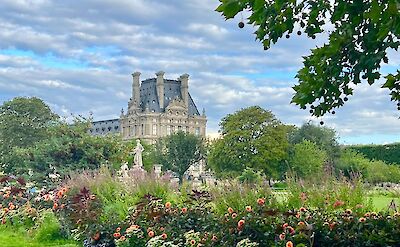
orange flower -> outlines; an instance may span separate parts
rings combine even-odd
[[[265,200],[263,198],[259,198],[258,200],[257,198],[257,204],[261,206],[265,204]]]
[[[165,205],[166,208],[170,208],[171,206],[171,202],[166,202]]]
[[[292,247],[295,245],[290,241],[289,240],[286,244],[286,247]]]
[[[121,236],[120,239],[121,241],[125,241],[126,239],[126,237],[125,236]]]
[[[366,218],[362,217],[359,219],[359,223],[360,222],[362,223],[366,221]]]
[[[290,226],[289,226],[285,229],[288,229],[290,234],[293,235],[295,232],[294,228]]]
[[[50,200],[50,196],[51,195],[48,194],[44,195],[44,199],[45,201],[49,201]]]
[[[149,230],[148,235],[150,238],[154,237],[155,234],[154,231],[150,231]]]
[[[56,210],[58,206],[57,202],[56,204],[55,202],[53,205],[53,210]]]
[[[285,238],[285,233],[281,233],[279,236],[280,241],[281,240],[284,240]]]
[[[298,226],[302,227],[305,226],[305,223],[301,221],[298,223]]]
[[[345,212],[347,214],[352,214],[352,210],[350,209],[346,209]]]
[[[118,238],[122,235],[118,232],[116,232],[113,234],[114,238]]]
[[[228,209],[229,214],[232,214],[234,211],[230,206]]]
[[[239,228],[243,227],[244,223],[245,225],[245,220],[242,219],[238,221],[238,226]]]
[[[337,200],[333,205],[334,208],[342,206],[345,204],[343,201]]]
[[[140,228],[139,225],[133,225],[131,226],[133,230],[138,230]]]
[[[12,203],[9,207],[9,210],[14,210],[15,209],[15,205],[13,204]]]
[[[64,192],[62,191],[64,190],[59,190],[57,193],[57,195],[60,199],[62,197]]]
[[[370,213],[368,212],[364,214],[364,217],[370,217]]]
[[[213,235],[211,240],[215,242],[216,241],[218,240],[217,236],[215,235]]]
[[[164,232],[161,236],[161,238],[165,240],[166,238],[167,240],[167,234],[165,233]]]
[[[247,212],[251,212],[252,211],[252,207],[250,206],[246,206],[246,210]]]
[[[187,212],[187,208],[185,207],[183,208],[182,209],[182,213],[186,213]]]
[[[190,241],[191,245],[195,245],[196,243],[197,242],[193,239]]]
[[[233,219],[237,217],[237,214],[235,213],[233,213],[232,216]]]

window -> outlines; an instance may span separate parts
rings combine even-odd
[[[141,127],[141,135],[144,135],[144,124],[142,124]]]
[[[200,135],[200,128],[198,127],[196,127],[195,131],[195,135]]]
[[[169,124],[167,127],[167,135],[170,135],[171,133],[171,127]]]
[[[189,133],[189,128],[190,127],[186,126],[186,132]]]
[[[156,137],[157,133],[157,125],[154,124],[152,130],[153,135],[155,135]]]
[[[182,131],[182,126],[178,126],[178,131]]]

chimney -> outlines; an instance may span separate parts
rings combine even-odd
[[[188,87],[188,83],[189,75],[188,74],[185,74],[181,75],[179,79],[180,79],[181,83],[181,90],[182,98],[184,102],[186,107],[188,108],[189,104],[189,98]]]
[[[164,109],[164,79],[163,77],[165,73],[166,72],[160,71],[156,73],[157,78],[156,81],[157,93],[158,95],[159,105],[161,109]]]
[[[134,72],[132,75],[133,79],[132,88],[132,101],[137,103],[136,104],[138,107],[140,103],[140,77],[141,73],[139,72]]]

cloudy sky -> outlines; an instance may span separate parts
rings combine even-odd
[[[282,41],[266,52],[254,38],[254,28],[248,25],[241,29],[236,26],[240,18],[226,22],[214,9],[218,6],[218,0],[85,0],[81,1],[31,0],[2,0],[0,7],[0,103],[18,96],[37,96],[45,100],[60,115],[80,114],[87,116],[92,111],[96,121],[118,117],[122,107],[126,108],[131,92],[131,72],[140,71],[143,79],[154,77],[155,71],[164,70],[166,78],[175,79],[185,72],[191,75],[189,89],[200,111],[204,107],[208,116],[208,134],[218,133],[218,123],[223,116],[244,107],[258,105],[271,110],[282,122],[300,125],[311,118],[307,112],[289,103],[294,92],[291,88],[296,82],[294,75],[301,66],[302,56],[309,54],[309,49],[324,42],[324,35],[313,41],[302,36]],[[338,131],[341,143],[382,143],[400,141],[400,114],[393,103],[389,101],[388,91],[380,89],[379,85],[373,86],[361,85],[345,106],[338,110],[336,115],[323,117],[324,122]],[[394,71],[400,62],[400,55],[392,51],[390,65],[383,68],[385,72]]]

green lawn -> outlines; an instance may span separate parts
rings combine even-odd
[[[388,207],[391,201],[394,199],[397,206],[399,209],[400,203],[400,198],[395,198],[391,197],[383,196],[376,195],[371,197],[373,202],[374,207],[378,210],[376,211],[384,210],[388,209]]]
[[[51,241],[47,242],[37,241],[36,240],[31,238],[25,233],[21,230],[13,230],[9,228],[0,227],[0,246],[3,247],[57,247],[55,246],[64,247],[78,247],[73,241],[63,240]]]

